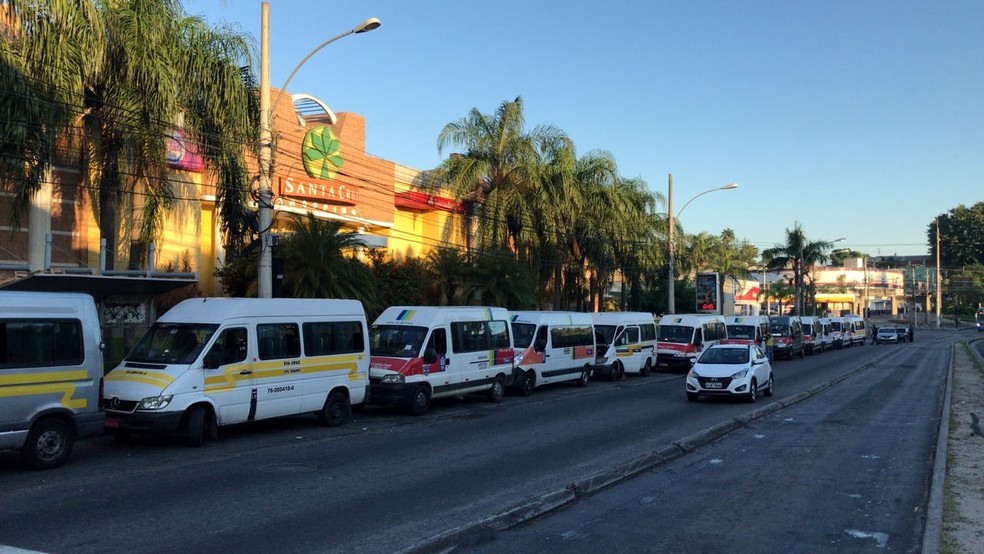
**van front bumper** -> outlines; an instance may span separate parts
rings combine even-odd
[[[369,403],[373,405],[410,405],[413,391],[417,383],[371,383],[369,389]]]
[[[182,418],[182,412],[121,412],[106,410],[105,430],[111,433],[117,431],[163,433],[177,432]]]
[[[667,354],[657,354],[657,366],[661,368],[678,369],[676,370],[684,369],[689,370],[692,366],[690,357],[686,356],[678,356]]]

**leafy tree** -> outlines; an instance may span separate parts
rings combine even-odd
[[[210,28],[203,19],[186,15],[179,0],[9,0],[6,4],[19,22],[31,22],[20,26],[16,38],[0,47],[2,81],[14,83],[20,94],[14,107],[31,118],[15,117],[8,122],[2,151],[29,155],[29,160],[7,184],[15,195],[15,215],[22,212],[51,162],[63,136],[80,136],[81,158],[72,162],[83,166],[87,182],[93,184],[101,235],[111,253],[107,264],[112,268],[119,237],[135,228],[144,244],[160,232],[167,210],[173,205],[172,174],[167,165],[167,143],[176,125],[198,144],[217,181],[215,193],[230,249],[240,249],[246,228],[245,201],[248,188],[248,175],[243,144],[254,143],[259,116],[250,56],[248,37],[229,28]],[[129,208],[142,214],[120,218],[120,211]],[[15,167],[8,156],[1,164]]]
[[[402,305],[427,305],[436,304],[435,297],[421,284],[429,282],[430,274],[425,261],[417,258],[407,258],[400,260],[387,259],[382,251],[373,251],[369,254],[373,288],[375,292],[374,304],[366,306],[367,316],[371,323],[386,307]]]
[[[347,257],[346,253],[367,246],[355,231],[342,231],[343,222],[335,220],[321,220],[309,211],[305,216],[292,215],[292,233],[283,239],[278,247],[284,260],[284,284],[287,295],[298,298],[337,298],[360,299],[366,307],[374,305],[375,298],[371,272],[366,264],[353,257]]]
[[[927,228],[927,237],[930,248],[930,252],[934,257],[937,252],[937,232],[936,224],[939,223],[939,234],[940,262],[942,267],[961,267],[976,264],[984,264],[984,200],[969,207],[961,204],[944,214],[940,214]]]
[[[499,306],[514,310],[532,309],[535,307],[534,284],[528,268],[525,264],[517,261],[509,250],[500,248],[480,252],[476,257],[473,272],[466,289],[466,294],[472,299],[471,303],[489,306]]]
[[[832,242],[822,241],[808,241],[800,223],[795,222],[792,229],[786,228],[786,244],[778,244],[773,247],[763,251],[762,256],[768,270],[773,271],[789,268],[793,270],[794,280],[793,285],[795,289],[795,305],[799,310],[804,305],[802,301],[804,280],[804,274],[807,267],[816,264],[824,264],[827,258],[826,252],[832,246]]]
[[[458,305],[464,302],[462,296],[464,288],[470,277],[470,269],[467,259],[460,250],[450,247],[440,247],[431,251],[426,258],[425,268],[427,272],[429,282],[433,283],[436,289],[437,305]]]

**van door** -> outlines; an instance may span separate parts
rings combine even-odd
[[[256,395],[254,389],[253,366],[248,356],[249,350],[249,334],[246,327],[230,327],[221,331],[205,356],[203,365],[205,392],[216,404],[218,412],[218,420],[220,424],[230,424],[246,421],[253,418],[256,408]]]
[[[253,367],[254,388],[257,399],[254,417],[259,419],[299,413],[301,405],[302,385],[300,380],[312,377],[303,373],[301,354],[300,330],[297,322],[279,322],[256,324],[258,355],[259,360]]]
[[[553,347],[548,325],[541,325],[537,330],[533,343],[533,349],[535,354],[538,358],[540,362],[532,364],[537,375],[537,383],[548,383],[552,381],[551,376],[558,363],[562,362],[562,354]]]

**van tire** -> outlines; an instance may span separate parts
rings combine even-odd
[[[500,375],[494,379],[488,393],[488,398],[491,403],[499,403],[505,395],[505,389],[504,378]]]
[[[536,379],[534,371],[531,370],[522,374],[518,389],[519,394],[524,397],[530,396],[534,391],[536,384]]]
[[[619,380],[622,374],[621,365],[617,360],[612,365],[608,376],[608,380],[613,382]]]
[[[430,396],[427,386],[420,384],[413,390],[408,408],[409,413],[416,416],[423,415],[428,412],[430,400]]]
[[[189,408],[186,423],[186,445],[195,448],[201,447],[204,441],[207,411],[203,405],[196,405]]]
[[[647,377],[650,375],[652,367],[652,363],[650,359],[647,358],[645,363],[639,372],[642,377]]]
[[[591,369],[586,365],[582,370],[581,374],[576,382],[576,386],[581,387],[586,387],[590,381],[591,373]]]
[[[35,423],[32,427],[22,448],[21,453],[23,460],[33,469],[41,470],[55,468],[63,464],[71,453],[74,443],[74,433],[70,424],[62,419],[52,418],[46,418]]]
[[[351,414],[351,408],[347,397],[341,392],[336,390],[331,392],[328,396],[322,409],[317,414],[322,425],[329,427],[335,427],[340,425],[350,418]]]

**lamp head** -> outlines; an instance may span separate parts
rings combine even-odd
[[[739,186],[737,182],[733,182],[720,187],[719,191],[720,190],[728,190],[735,189]]]
[[[373,17],[365,20],[361,23],[352,31],[356,34],[372,31],[381,26],[381,21],[377,18]]]

